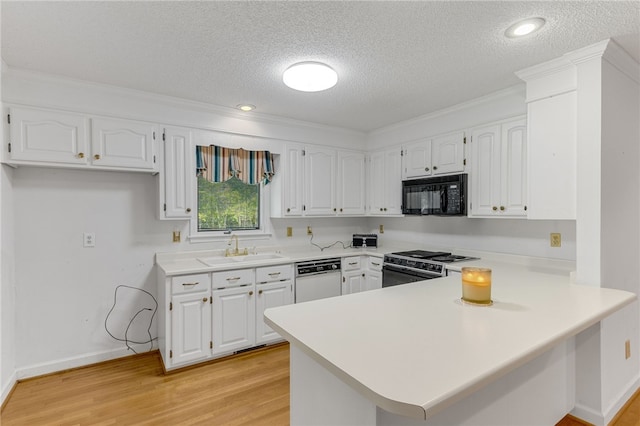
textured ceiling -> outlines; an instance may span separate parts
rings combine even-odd
[[[612,37],[640,62],[640,1],[619,1],[535,2],[519,1],[377,2],[61,2],[2,1],[2,59],[10,66],[163,94],[229,107],[242,103],[256,104],[260,113],[365,131],[369,131],[487,94],[519,83],[514,71],[561,56],[567,52]],[[283,86],[281,74],[292,63],[309,60],[325,62],[337,70],[340,79],[334,88],[319,93],[301,93]],[[548,23],[538,34],[519,40],[508,39],[502,34],[511,23],[532,16],[543,16]]]

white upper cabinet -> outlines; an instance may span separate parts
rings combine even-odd
[[[336,203],[338,215],[363,215],[365,212],[366,194],[365,187],[365,178],[366,174],[365,167],[365,154],[357,152],[338,151],[338,172],[337,203]]]
[[[477,217],[526,217],[527,213],[526,196],[526,139],[526,119],[520,118],[515,120],[487,125],[473,130],[471,138],[471,150],[472,166],[470,176],[470,216]]]
[[[88,116],[60,111],[34,108],[12,107],[9,110],[9,140],[4,161],[13,164],[27,164],[44,166],[79,167],[101,169],[120,169],[130,171],[145,171],[154,172],[158,170],[155,152],[155,143],[156,125],[149,123],[127,120]]]
[[[402,168],[402,180],[421,178],[435,175],[459,173],[464,171],[465,163],[465,154],[464,150],[465,142],[465,137],[464,132],[457,132],[429,139],[423,139],[406,144],[403,149]]]
[[[271,217],[365,215],[366,192],[365,179],[366,174],[364,153],[355,151],[337,150],[325,147],[293,144],[286,144],[276,171],[271,192]]]
[[[319,147],[306,147],[305,152],[305,214],[313,216],[325,216],[336,214],[335,199],[336,165],[336,154],[335,150]]]
[[[464,132],[457,132],[432,139],[432,167],[434,175],[443,174],[459,173],[464,171],[465,161],[464,151],[465,137]]]
[[[118,119],[92,118],[91,122],[92,128],[92,163],[96,166],[156,170],[156,159],[154,153],[156,126],[149,123]]]
[[[86,116],[64,112],[16,107],[11,107],[9,111],[9,139],[7,148],[8,162],[25,162],[58,163],[84,166],[88,164],[89,158],[89,121]]]
[[[528,103],[529,136],[528,153],[529,177],[529,219],[571,220],[576,218],[577,170],[576,160],[577,142],[577,96],[575,90],[566,93]]]
[[[403,169],[402,180],[428,176],[432,175],[433,171],[432,172],[431,139],[425,139],[407,144],[404,148],[403,157]]]
[[[401,215],[402,191],[402,174],[401,155],[402,151],[400,147],[372,153],[369,158],[369,181],[367,210],[367,214],[372,215]]]
[[[176,127],[166,127],[163,133],[163,174],[160,178],[161,219],[190,219],[194,210],[190,176],[191,173],[195,174],[195,165],[193,160],[195,156],[195,148],[192,142],[192,129]]]

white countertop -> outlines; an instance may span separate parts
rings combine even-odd
[[[570,285],[568,274],[548,273],[537,262],[503,263],[488,259],[481,265],[491,264],[493,271],[492,307],[481,307],[462,304],[460,277],[450,277],[409,284],[327,299],[269,309],[265,313],[266,322],[284,337],[378,406],[390,412],[415,418],[424,419],[541,354],[555,345],[587,328],[636,299],[634,294],[617,290]]]

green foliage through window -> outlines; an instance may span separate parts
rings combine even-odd
[[[259,229],[260,225],[260,185],[254,185],[246,184],[234,177],[224,182],[211,182],[202,177],[198,177],[198,231],[242,230]]]

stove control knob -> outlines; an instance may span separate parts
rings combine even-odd
[[[337,265],[336,264],[333,264],[331,265],[332,269],[335,269],[333,270],[337,269]]]

